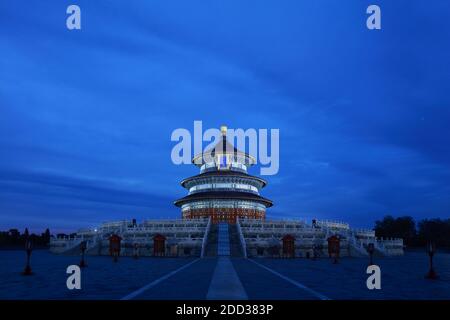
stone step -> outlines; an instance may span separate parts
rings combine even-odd
[[[217,256],[218,238],[218,227],[216,224],[212,224],[211,227],[208,237],[205,250],[205,256],[209,257],[213,257]]]
[[[230,253],[232,257],[242,257],[244,256],[240,239],[237,227],[237,225],[235,224],[229,226],[230,247]]]

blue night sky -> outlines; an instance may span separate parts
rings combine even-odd
[[[193,120],[202,120],[204,128],[218,127],[224,123],[233,128],[280,128],[280,170],[277,175],[264,177],[270,182],[261,194],[275,201],[275,206],[267,211],[269,218],[340,219],[360,227],[372,227],[374,221],[386,215],[410,215],[417,219],[450,216],[450,2],[446,0],[421,1],[363,0],[204,1],[22,0],[2,0],[0,9],[0,229],[29,227],[38,232],[48,226],[54,231],[69,231],[110,220],[179,217],[181,212],[171,202],[187,193],[179,184],[182,179],[199,173],[194,166],[172,164],[170,154],[175,143],[169,139],[175,128],[193,129]],[[382,8],[382,31],[369,31],[365,25],[367,5],[375,3]],[[80,5],[82,13],[82,31],[69,31],[66,27],[66,7],[71,4]],[[257,168],[249,173],[260,174]]]

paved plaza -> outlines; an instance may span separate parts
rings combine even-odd
[[[381,290],[368,290],[366,286],[366,275],[367,259],[361,258],[342,258],[337,265],[326,259],[311,260],[305,259],[249,259],[224,257],[199,259],[193,258],[142,258],[135,260],[128,257],[123,257],[115,264],[109,256],[87,256],[88,267],[82,270],[82,290],[68,290],[66,286],[66,266],[79,263],[79,256],[63,256],[53,255],[45,251],[35,251],[32,256],[31,263],[34,275],[26,277],[20,274],[24,267],[25,255],[24,251],[0,251],[0,299],[180,299],[184,300],[211,299],[287,299],[292,300],[309,299],[450,299],[450,254],[438,253],[435,258],[435,268],[441,278],[433,281],[424,279],[424,275],[428,269],[428,260],[424,252],[407,252],[403,257],[376,257],[374,262],[381,267]]]

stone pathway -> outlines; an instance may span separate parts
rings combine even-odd
[[[292,284],[301,290],[303,290],[316,297],[321,300],[330,300],[328,297],[318,292],[307,287],[301,283],[290,278],[276,271],[257,262],[251,259],[248,260],[260,267],[274,274],[280,278]]]
[[[276,274],[268,270],[257,265],[248,259],[240,258],[242,259],[233,259],[232,262],[242,284],[250,300],[319,300],[318,296],[311,293],[306,290],[302,289]],[[262,260],[260,263],[263,264]]]
[[[206,298],[209,300],[244,300],[249,299],[236,272],[233,265],[228,257],[219,257],[217,263],[211,283]]]
[[[424,275],[428,270],[428,260],[424,252],[410,252],[402,257],[390,257],[376,258],[374,262],[381,267],[381,290],[368,290],[366,286],[368,259],[344,258],[337,264],[332,264],[329,259],[319,259],[315,261],[304,259],[255,259],[233,258],[222,256],[215,258],[194,259],[182,258],[141,258],[137,260],[127,257],[121,257],[117,263],[113,263],[110,257],[87,257],[88,267],[82,270],[82,290],[68,290],[66,286],[67,275],[66,271],[67,265],[76,264],[80,261],[80,256],[57,256],[44,251],[34,251],[30,262],[35,275],[28,277],[21,276],[25,261],[25,253],[21,251],[0,251],[0,299],[153,299],[165,300],[242,299],[259,300],[274,299],[300,300],[325,299],[450,299],[450,254],[439,252],[435,257],[435,268],[440,278],[434,281],[425,279]]]
[[[120,300],[129,300],[134,299],[157,285],[163,281],[171,277],[181,271],[187,268],[193,264],[198,261],[198,259],[193,261],[192,261],[173,271],[163,276],[158,278],[141,288],[127,295]]]

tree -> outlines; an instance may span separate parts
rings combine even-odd
[[[389,215],[384,217],[382,221],[376,221],[375,226],[375,233],[377,237],[392,238],[403,238],[405,245],[414,245],[417,233],[416,226],[415,222],[413,218],[409,216],[405,216],[397,218],[395,218]]]
[[[31,241],[35,247],[39,247],[48,246],[51,237],[50,230],[47,228],[44,233],[42,233],[39,235],[34,234],[30,234],[27,227],[22,235],[17,229],[10,229],[7,231],[0,232],[0,247],[23,247],[27,239]]]
[[[437,247],[441,246],[450,247],[450,219],[445,220],[437,219],[433,219],[429,220],[425,219],[418,222],[418,243],[421,245],[425,245],[431,241],[435,243]]]

